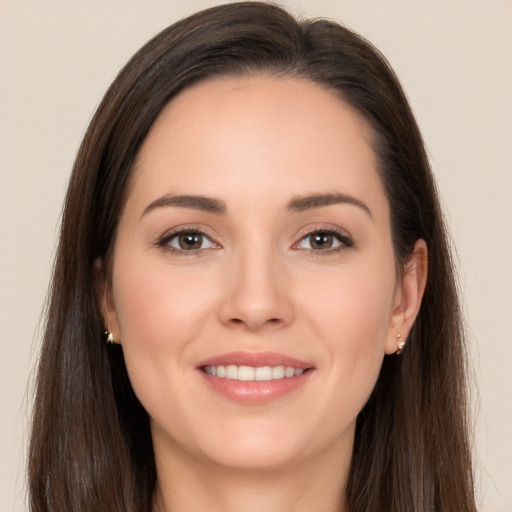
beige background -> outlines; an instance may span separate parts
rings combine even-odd
[[[440,186],[460,261],[461,283],[471,338],[471,354],[480,397],[479,413],[475,417],[480,509],[484,512],[512,512],[512,336],[510,326],[512,312],[512,180],[511,158],[512,114],[512,1],[508,0],[402,0],[290,0],[282,3],[301,15],[334,17],[362,33],[384,52],[400,76],[422,128]],[[181,16],[218,2],[209,1],[107,0],[72,1],[0,0],[0,350],[0,511],[26,512],[24,493],[24,465],[27,421],[32,394],[28,383],[39,346],[38,322],[50,274],[62,199],[74,155],[87,124],[106,87],[131,54],[151,36]]]

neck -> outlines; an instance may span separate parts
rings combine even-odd
[[[172,456],[168,458],[156,452],[158,481],[155,496],[154,512],[195,512],[199,510],[207,510],[211,512],[288,512],[344,512],[344,494],[351,454],[340,455],[340,450],[332,446],[323,453],[322,461],[306,460],[294,463],[285,468],[261,469],[250,469],[227,468],[211,462],[197,459],[182,451],[174,450]]]

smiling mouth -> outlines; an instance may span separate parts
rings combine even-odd
[[[253,381],[268,381],[286,379],[297,377],[310,369],[297,368],[290,366],[279,365],[275,366],[264,366],[256,367],[241,365],[206,365],[199,368],[205,373],[210,376],[231,380],[248,382]]]
[[[201,361],[196,368],[210,389],[231,401],[247,405],[262,405],[297,391],[307,384],[315,369],[315,365],[280,353],[268,352],[253,353],[244,351],[239,351],[220,355]]]

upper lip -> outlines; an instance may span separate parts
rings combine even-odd
[[[217,355],[200,362],[197,366],[199,368],[206,366],[232,365],[257,367],[272,366],[283,366],[292,367],[296,369],[308,369],[314,367],[310,363],[282,354],[274,352],[243,352],[240,351]]]

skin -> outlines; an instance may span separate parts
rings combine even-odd
[[[104,310],[106,325],[123,346],[128,372],[135,392],[150,415],[158,475],[155,510],[176,511],[281,511],[343,510],[343,494],[351,456],[356,418],[374,387],[385,353],[395,353],[397,333],[405,340],[418,311],[425,284],[427,251],[423,241],[418,241],[405,273],[397,276],[389,224],[389,205],[376,168],[370,132],[364,121],[334,94],[304,80],[261,76],[206,81],[184,91],[164,108],[148,135],[139,154],[133,180],[120,221],[113,257],[111,286],[104,288]],[[312,364],[314,368],[303,387],[267,403],[254,405],[233,402],[209,389],[197,369],[198,361],[233,351],[278,352]],[[177,205],[147,206],[166,195],[198,195],[223,201],[227,212],[220,214]],[[356,199],[297,211],[287,208],[296,197],[335,192]],[[205,232],[200,252],[186,252],[177,238],[161,240],[177,228]],[[322,246],[312,250],[310,232],[335,229],[339,233]]]

